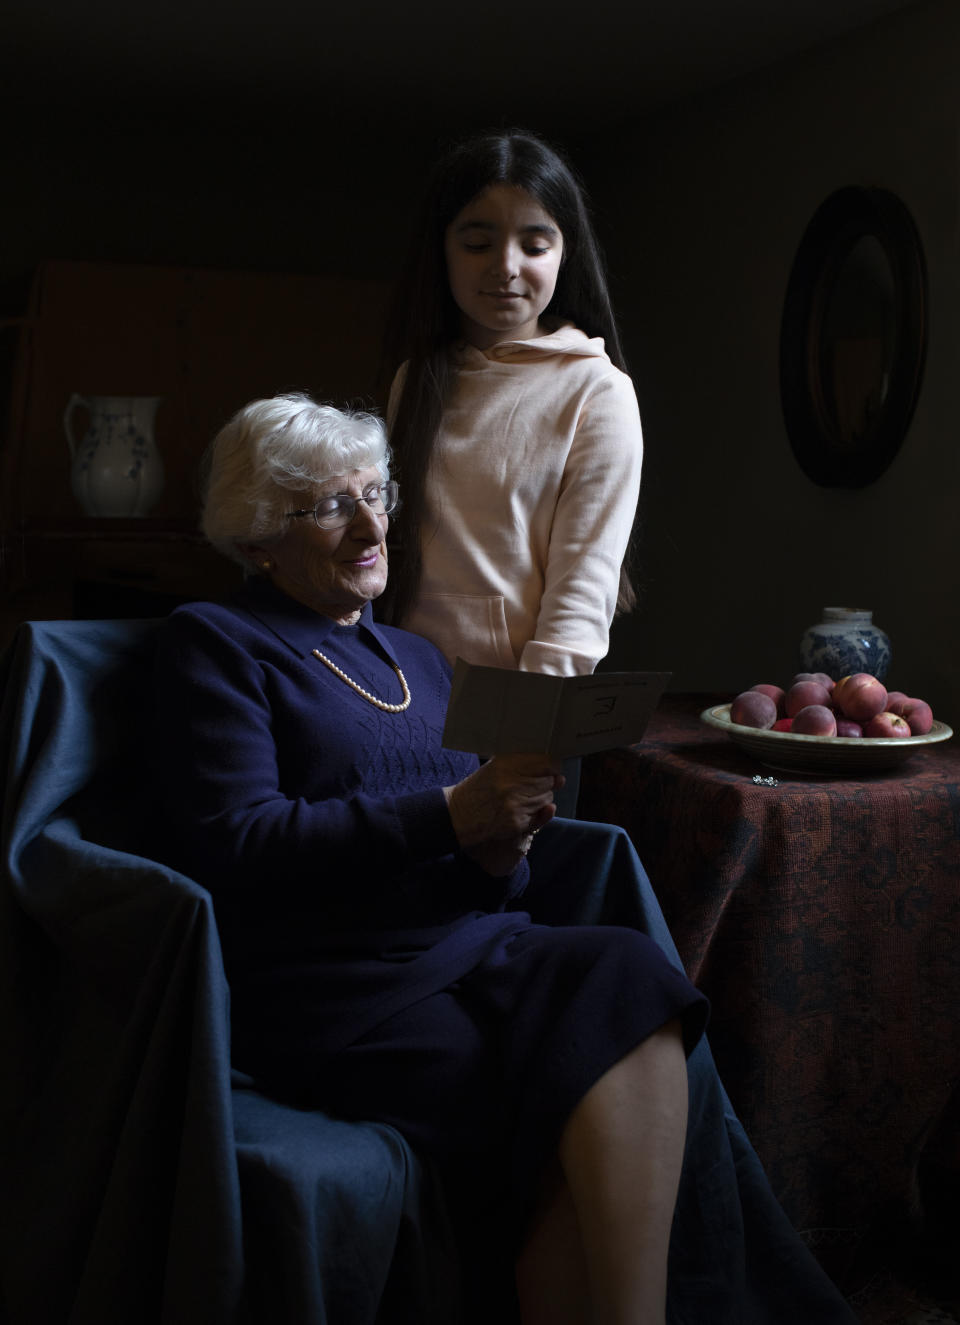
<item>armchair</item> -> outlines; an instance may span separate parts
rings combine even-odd
[[[4,771],[0,892],[0,1030],[6,1079],[0,1098],[0,1317],[8,1325],[397,1325],[456,1325],[465,1313],[456,1255],[436,1175],[390,1126],[344,1121],[268,1099],[229,1066],[229,997],[210,895],[195,882],[141,854],[150,824],[148,717],[155,621],[70,621],[22,625],[0,668],[0,746]],[[853,1325],[854,1317],[785,1218],[722,1088],[705,1038],[689,1058],[690,1128],[670,1251],[669,1325]],[[532,884],[522,904],[543,923],[615,923],[643,928],[679,963],[662,915],[624,832],[604,826],[571,823],[538,839],[550,887]],[[499,1322],[515,1320],[515,1303],[505,1297]]]
[[[268,1100],[229,1067],[228,995],[210,895],[191,880],[136,853],[152,808],[146,792],[150,756],[139,719],[150,700],[151,645],[157,622],[33,622],[22,627],[4,662],[0,734],[5,768],[0,1011],[3,1047],[0,1297],[10,1325],[213,1324],[247,1320],[292,1325],[371,1325],[376,1320],[449,1323],[456,1319],[454,1261],[433,1177],[394,1129],[376,1123],[349,1123]]]

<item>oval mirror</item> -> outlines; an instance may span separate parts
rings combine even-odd
[[[903,441],[919,394],[926,346],[926,273],[919,236],[909,211],[895,195],[882,189],[845,188],[831,195],[816,212],[801,241],[789,279],[782,320],[780,350],[781,403],[790,444],[803,471],[822,486],[861,487],[873,481],[887,468]]]

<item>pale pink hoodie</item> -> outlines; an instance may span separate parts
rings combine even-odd
[[[428,482],[428,513],[422,529],[423,573],[419,598],[402,626],[433,641],[449,659],[560,675],[589,674],[607,652],[621,565],[636,512],[642,460],[642,431],[631,379],[611,364],[602,343],[568,324],[553,333],[525,341],[504,341],[484,351],[459,345],[455,386],[443,418]],[[398,376],[391,397],[391,418],[402,379]]]

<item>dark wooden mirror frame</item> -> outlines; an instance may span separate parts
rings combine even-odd
[[[918,397],[925,359],[927,291],[926,269],[919,235],[909,211],[896,195],[880,188],[846,187],[830,195],[815,214],[801,240],[789,278],[782,319],[780,346],[780,384],[782,409],[789,440],[799,465],[812,481],[820,485],[853,488],[868,485],[888,467],[903,442]],[[893,292],[895,333],[885,400],[863,439],[845,440],[824,404],[824,388],[820,373],[824,313],[839,273],[855,244],[868,237],[877,240],[889,264]]]

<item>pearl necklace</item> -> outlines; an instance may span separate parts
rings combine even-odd
[[[313,649],[312,653],[338,677],[369,703],[386,712],[395,714],[405,711],[411,703],[411,694],[404,676],[399,666],[391,661],[390,663],[400,682],[404,697],[403,702],[398,704],[390,704],[369,693],[351,678],[331,660],[317,649]]]

